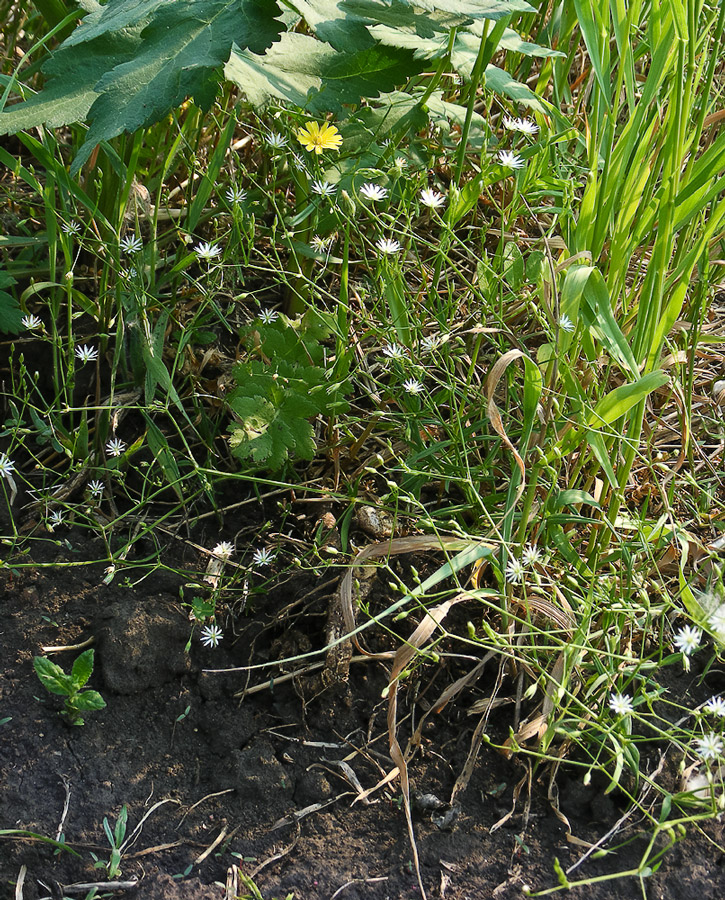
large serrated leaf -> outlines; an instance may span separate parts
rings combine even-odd
[[[421,106],[419,97],[403,92],[391,92],[381,96],[377,104],[361,107],[346,123],[344,133],[345,149],[350,156],[368,147],[374,141],[381,141],[394,133],[399,137],[408,132],[416,132],[426,126],[427,118]]]
[[[355,52],[373,45],[374,41],[363,23],[367,21],[366,17],[357,15],[341,0],[292,0],[291,4],[320,40],[329,44],[339,51]]]
[[[486,79],[486,87],[499,94],[505,95],[511,99],[543,114],[551,114],[555,113],[554,107],[542,99],[526,85],[513,78],[509,73],[491,64],[486,67],[485,75]]]
[[[349,14],[375,25],[382,25],[392,29],[406,30],[423,38],[433,38],[441,32],[446,32],[453,28],[473,21],[468,15],[453,15],[437,11],[424,11],[403,0],[350,0],[341,0],[340,6]]]
[[[86,16],[81,24],[63,44],[64,48],[92,41],[100,37],[123,34],[127,29],[146,24],[158,8],[168,3],[168,0],[114,0]]]
[[[533,13],[537,10],[524,0],[415,0],[415,4],[423,9],[438,12],[442,12],[474,19],[484,18],[497,21],[517,13]]]
[[[339,112],[344,104],[355,104],[363,97],[370,98],[389,91],[421,69],[421,64],[415,61],[412,54],[378,45],[355,53],[341,53],[330,45],[303,34],[287,33],[262,56],[234,45],[224,75],[239,86],[255,106],[262,107],[273,98],[288,102],[315,113]]]
[[[57,126],[89,118],[91,125],[87,138],[71,168],[76,173],[98,143],[156,122],[191,95],[204,109],[210,106],[217,92],[216,73],[227,60],[232,44],[261,53],[277,39],[284,25],[275,18],[280,14],[276,0],[119,0],[90,15],[62,45],[44,69],[52,82],[36,96],[0,114],[0,132],[12,132],[42,124]]]
[[[53,128],[85,120],[89,110],[98,97],[95,87],[99,80],[111,69],[131,59],[141,43],[139,34],[128,31],[112,37],[104,36],[83,46],[82,53],[76,48],[70,49],[67,41],[43,67],[43,72],[49,79],[49,83],[37,94],[25,101],[6,108],[0,115],[0,134],[11,133],[44,125]]]
[[[273,17],[277,10],[276,0],[190,0],[185,3],[168,3],[161,6],[141,34],[142,43],[134,58],[106,73],[96,86],[99,94],[88,114],[91,124],[86,141],[73,164],[72,171],[77,172],[98,143],[126,131],[131,132],[154,123],[191,95],[202,108],[209,108],[215,97],[217,88],[215,73],[226,61],[232,44],[262,52],[276,40],[282,27]]]

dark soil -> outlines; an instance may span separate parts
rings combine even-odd
[[[397,781],[373,792],[367,802],[355,802],[354,776],[365,789],[375,786],[391,768],[387,744],[384,666],[376,661],[352,665],[348,684],[325,689],[311,676],[270,686],[239,701],[237,693],[280,669],[218,674],[205,672],[293,655],[324,643],[325,607],[333,587],[316,598],[318,615],[275,626],[277,613],[313,586],[301,576],[234,621],[225,621],[225,639],[216,650],[204,648],[196,637],[186,652],[192,624],[179,601],[179,580],[169,574],[150,576],[133,588],[103,583],[103,567],[0,569],[0,829],[25,829],[54,838],[61,832],[78,857],[30,839],[0,838],[0,897],[64,897],[62,885],[104,881],[105,871],[93,868],[93,855],[106,862],[111,851],[103,829],[104,816],[113,826],[124,804],[128,807],[128,835],[144,820],[135,840],[123,853],[120,880],[137,880],[139,886],[113,895],[170,900],[224,900],[227,871],[234,864],[253,877],[264,898],[376,900],[419,897]],[[521,791],[514,813],[500,828],[490,831],[513,807],[514,788],[528,772],[520,760],[506,758],[484,745],[457,818],[441,829],[442,813],[414,812],[422,875],[429,898],[521,898],[523,884],[537,890],[555,886],[554,859],[565,869],[583,855],[546,799],[548,772],[543,772]],[[725,885],[720,823],[707,825],[709,840],[693,831],[667,855],[661,868],[642,884],[630,877],[571,891],[574,898],[721,898]],[[42,690],[31,662],[43,647],[77,644],[93,637],[97,664],[89,686],[101,691],[108,707],[87,715],[85,727],[71,727],[59,716],[59,700]],[[446,800],[465,760],[476,719],[465,715],[465,704],[450,704],[426,731],[423,749],[410,767],[414,790]],[[586,789],[564,771],[559,778],[561,805],[578,840],[595,841],[611,827],[625,808],[598,788]],[[586,861],[571,877],[592,877],[636,867],[645,846],[635,817],[613,843],[631,842],[606,858]],[[50,653],[53,660],[68,669],[79,651]],[[14,886],[23,865],[28,869],[20,894]],[[410,698],[402,695],[400,719],[409,711]]]

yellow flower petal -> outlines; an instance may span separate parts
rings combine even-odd
[[[342,137],[338,132],[336,127],[324,121],[321,126],[315,122],[309,122],[302,128],[297,131],[297,138],[309,152],[315,152],[318,156],[325,150],[331,149],[338,150],[342,142]]]

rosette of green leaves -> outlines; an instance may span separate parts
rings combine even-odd
[[[329,334],[321,315],[308,313],[296,322],[284,317],[268,325],[256,324],[244,337],[250,358],[234,367],[233,374],[238,386],[230,393],[228,403],[234,418],[229,439],[232,452],[237,458],[259,469],[278,470],[291,459],[312,460],[318,447],[312,422],[317,416],[332,416],[346,412],[349,407],[343,396],[351,389],[347,379],[347,361],[343,358],[325,366],[325,348],[321,342]]]

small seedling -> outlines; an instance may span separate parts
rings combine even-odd
[[[92,673],[94,662],[94,651],[90,649],[84,652],[75,660],[70,674],[66,674],[61,667],[44,657],[36,656],[33,661],[35,671],[43,686],[51,693],[65,697],[63,714],[71,725],[84,725],[83,712],[105,708],[106,703],[98,692],[91,690],[82,691]]]
[[[108,880],[115,880],[121,873],[120,865],[123,849],[123,844],[126,832],[128,813],[128,807],[124,805],[112,830],[108,819],[104,816],[103,823],[103,828],[111,847],[111,854],[107,862],[100,860],[93,853],[95,869],[106,869]]]

